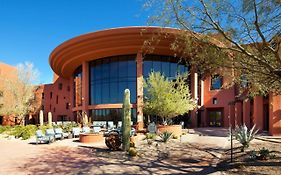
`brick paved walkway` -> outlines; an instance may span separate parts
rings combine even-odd
[[[197,134],[188,134],[182,138],[182,142],[178,141],[173,141],[167,146],[163,144],[161,149],[154,146],[146,148],[140,144],[139,148],[143,150],[139,158],[130,158],[121,151],[111,152],[105,147],[104,143],[101,143],[89,146],[81,144],[72,140],[57,141],[51,145],[45,144],[37,145],[31,144],[27,141],[0,139],[0,175],[5,174],[34,174],[38,175],[49,174],[221,174],[213,167],[214,161],[218,156],[220,152],[224,150],[225,143],[227,141],[225,137],[207,136],[200,136]]]

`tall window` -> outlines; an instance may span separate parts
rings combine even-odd
[[[175,79],[176,75],[178,74],[182,74],[188,72],[188,66],[184,63],[179,63],[179,60],[180,59],[169,56],[149,55],[148,55],[144,57],[143,73],[144,78],[148,78],[149,75],[151,71],[160,72],[166,77],[167,77],[170,79]]]
[[[90,104],[103,104],[118,103],[122,103],[123,99],[123,93],[126,88],[130,89],[131,95],[131,103],[136,103],[136,60],[135,62],[136,55],[129,55],[127,56],[117,56],[105,58],[93,61],[90,64]]]
[[[93,121],[112,121],[116,123],[119,121],[122,121],[122,109],[99,109],[97,110],[92,110],[91,113],[92,118],[93,116]],[[136,113],[136,109],[131,109],[131,118],[132,122],[136,123],[137,121]]]
[[[74,98],[75,106],[82,106],[82,67],[80,67],[82,66],[78,67],[74,73]]]
[[[63,84],[61,83],[59,83],[59,88],[58,86],[59,90],[62,90],[63,86]]]
[[[221,88],[222,86],[222,77],[218,75],[215,75],[211,77],[211,90],[217,90]]]

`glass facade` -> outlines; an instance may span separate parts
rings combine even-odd
[[[92,110],[91,112],[91,116],[93,120],[91,121],[111,121],[115,122],[115,126],[118,122],[118,121],[122,121],[122,109],[98,109],[96,110]],[[131,109],[131,121],[134,123],[136,123],[137,119],[136,114],[136,109]]]
[[[175,79],[176,75],[188,72],[188,67],[187,65],[183,63],[179,63],[179,59],[174,57],[168,56],[151,55],[147,55],[144,57],[143,68],[143,74],[144,78],[148,78],[149,74],[151,71],[160,72],[166,77],[167,77],[170,79]]]
[[[90,62],[90,105],[97,104],[106,104],[123,103],[123,93],[126,88],[130,89],[131,95],[131,103],[136,103],[136,55],[129,55],[125,56],[117,56],[105,58],[97,60]]]
[[[82,68],[81,66],[77,68],[74,73],[74,100],[75,106],[82,106]]]

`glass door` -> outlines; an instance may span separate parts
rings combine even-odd
[[[222,111],[218,111],[220,110],[216,111],[209,111],[209,126],[214,127],[221,127],[222,125]]]

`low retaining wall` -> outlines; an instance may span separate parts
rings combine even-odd
[[[180,137],[182,134],[182,126],[180,125],[158,125],[157,128],[159,133],[162,133],[166,131],[173,133],[173,135],[178,136],[176,137]]]
[[[87,133],[82,133],[84,134],[80,134],[79,137],[79,141],[82,143],[93,143],[102,142],[104,140],[103,135],[103,134]]]

